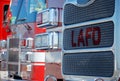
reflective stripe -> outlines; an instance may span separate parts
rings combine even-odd
[[[36,63],[32,63],[32,65],[43,66],[45,66],[45,62],[34,62]]]

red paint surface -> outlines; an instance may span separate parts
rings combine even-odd
[[[45,74],[44,70],[45,66],[35,65],[33,65],[32,70],[32,78],[31,76],[32,81],[44,81],[44,72]]]
[[[36,26],[38,25],[35,25],[35,34],[39,34],[44,33],[46,32],[46,28],[40,28]]]
[[[9,31],[9,30],[8,26],[4,26],[3,21],[4,23],[4,5],[9,5],[10,1],[11,0],[4,0],[0,1],[1,6],[0,4],[0,15],[1,13],[0,18],[0,40],[6,40],[7,38],[7,36],[11,34]]]
[[[31,79],[33,81],[44,81],[45,69],[45,62],[40,62],[42,61],[37,62],[39,61],[34,61],[33,63],[32,61],[32,66]],[[45,52],[45,50],[34,50],[34,52]],[[42,57],[37,56],[40,58]]]

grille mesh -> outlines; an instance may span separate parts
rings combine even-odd
[[[79,7],[72,4],[66,4],[64,8],[64,20],[63,18],[64,22],[63,21],[64,25],[68,25],[75,24],[86,21],[93,20],[101,18],[104,18],[109,17],[113,15],[114,11],[115,0],[94,0],[96,1],[92,4],[86,7]]]
[[[63,37],[64,35],[63,44],[63,48],[66,50],[80,49],[93,48],[108,47],[112,46],[114,41],[114,23],[111,21],[107,22],[94,24],[83,26],[78,27],[74,28],[65,29],[64,32]],[[86,44],[86,39],[87,37],[85,33],[86,33],[86,29],[89,28],[90,27],[94,28],[95,27],[100,27],[101,36],[100,40],[100,44],[96,45],[93,44],[93,41],[92,36],[88,41],[88,47]],[[85,45],[84,47],[82,42],[81,42],[79,47],[78,42],[79,40],[78,39],[80,32],[81,28],[83,31],[83,36]],[[73,39],[74,43],[76,43],[76,45],[74,48],[72,45],[72,39]],[[71,32],[74,31],[74,37],[72,38],[72,34]],[[93,32],[88,32],[91,33],[90,35],[92,35],[92,33]],[[96,38],[98,38],[97,35]]]
[[[8,71],[16,71],[17,73],[18,69],[18,65],[8,64]]]
[[[10,62],[18,62],[19,58],[19,51],[15,51],[10,50],[8,51],[9,55],[8,60]]]
[[[9,39],[9,48],[18,48],[19,46],[19,39],[17,38],[11,38],[13,39]]]
[[[65,67],[63,69],[63,73],[69,75],[76,75],[87,76],[91,76],[106,77],[111,77],[113,75],[114,67],[114,57],[112,52],[110,51],[106,51],[104,52],[92,52],[82,53],[66,54],[63,56],[63,66],[61,67]]]

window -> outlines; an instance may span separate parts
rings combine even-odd
[[[4,8],[4,14],[3,12],[4,16],[3,18],[5,22],[6,19],[7,11],[8,11],[9,5],[5,5]]]

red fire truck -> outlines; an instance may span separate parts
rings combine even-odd
[[[61,55],[62,53],[61,48],[62,44],[61,40],[62,26],[62,8],[65,1],[66,0],[11,0],[10,9],[8,15],[9,13],[10,17],[7,23],[12,33],[11,35],[7,36],[6,59],[4,65],[6,65],[5,67],[8,74],[6,75],[12,75],[16,73],[19,73],[17,74],[23,78],[21,79],[36,81],[54,81],[52,80],[59,81],[63,81],[63,78],[61,72]]]
[[[66,81],[120,81],[119,76],[120,78],[120,59],[119,61],[120,55],[120,44],[119,46],[120,40],[120,36],[119,32],[120,28],[120,22],[119,24],[120,18],[119,19],[120,15],[119,16],[120,11],[119,6],[120,8],[120,1],[118,0],[67,0],[65,3],[64,7],[63,18],[63,44],[62,67],[62,72],[63,76]]]

